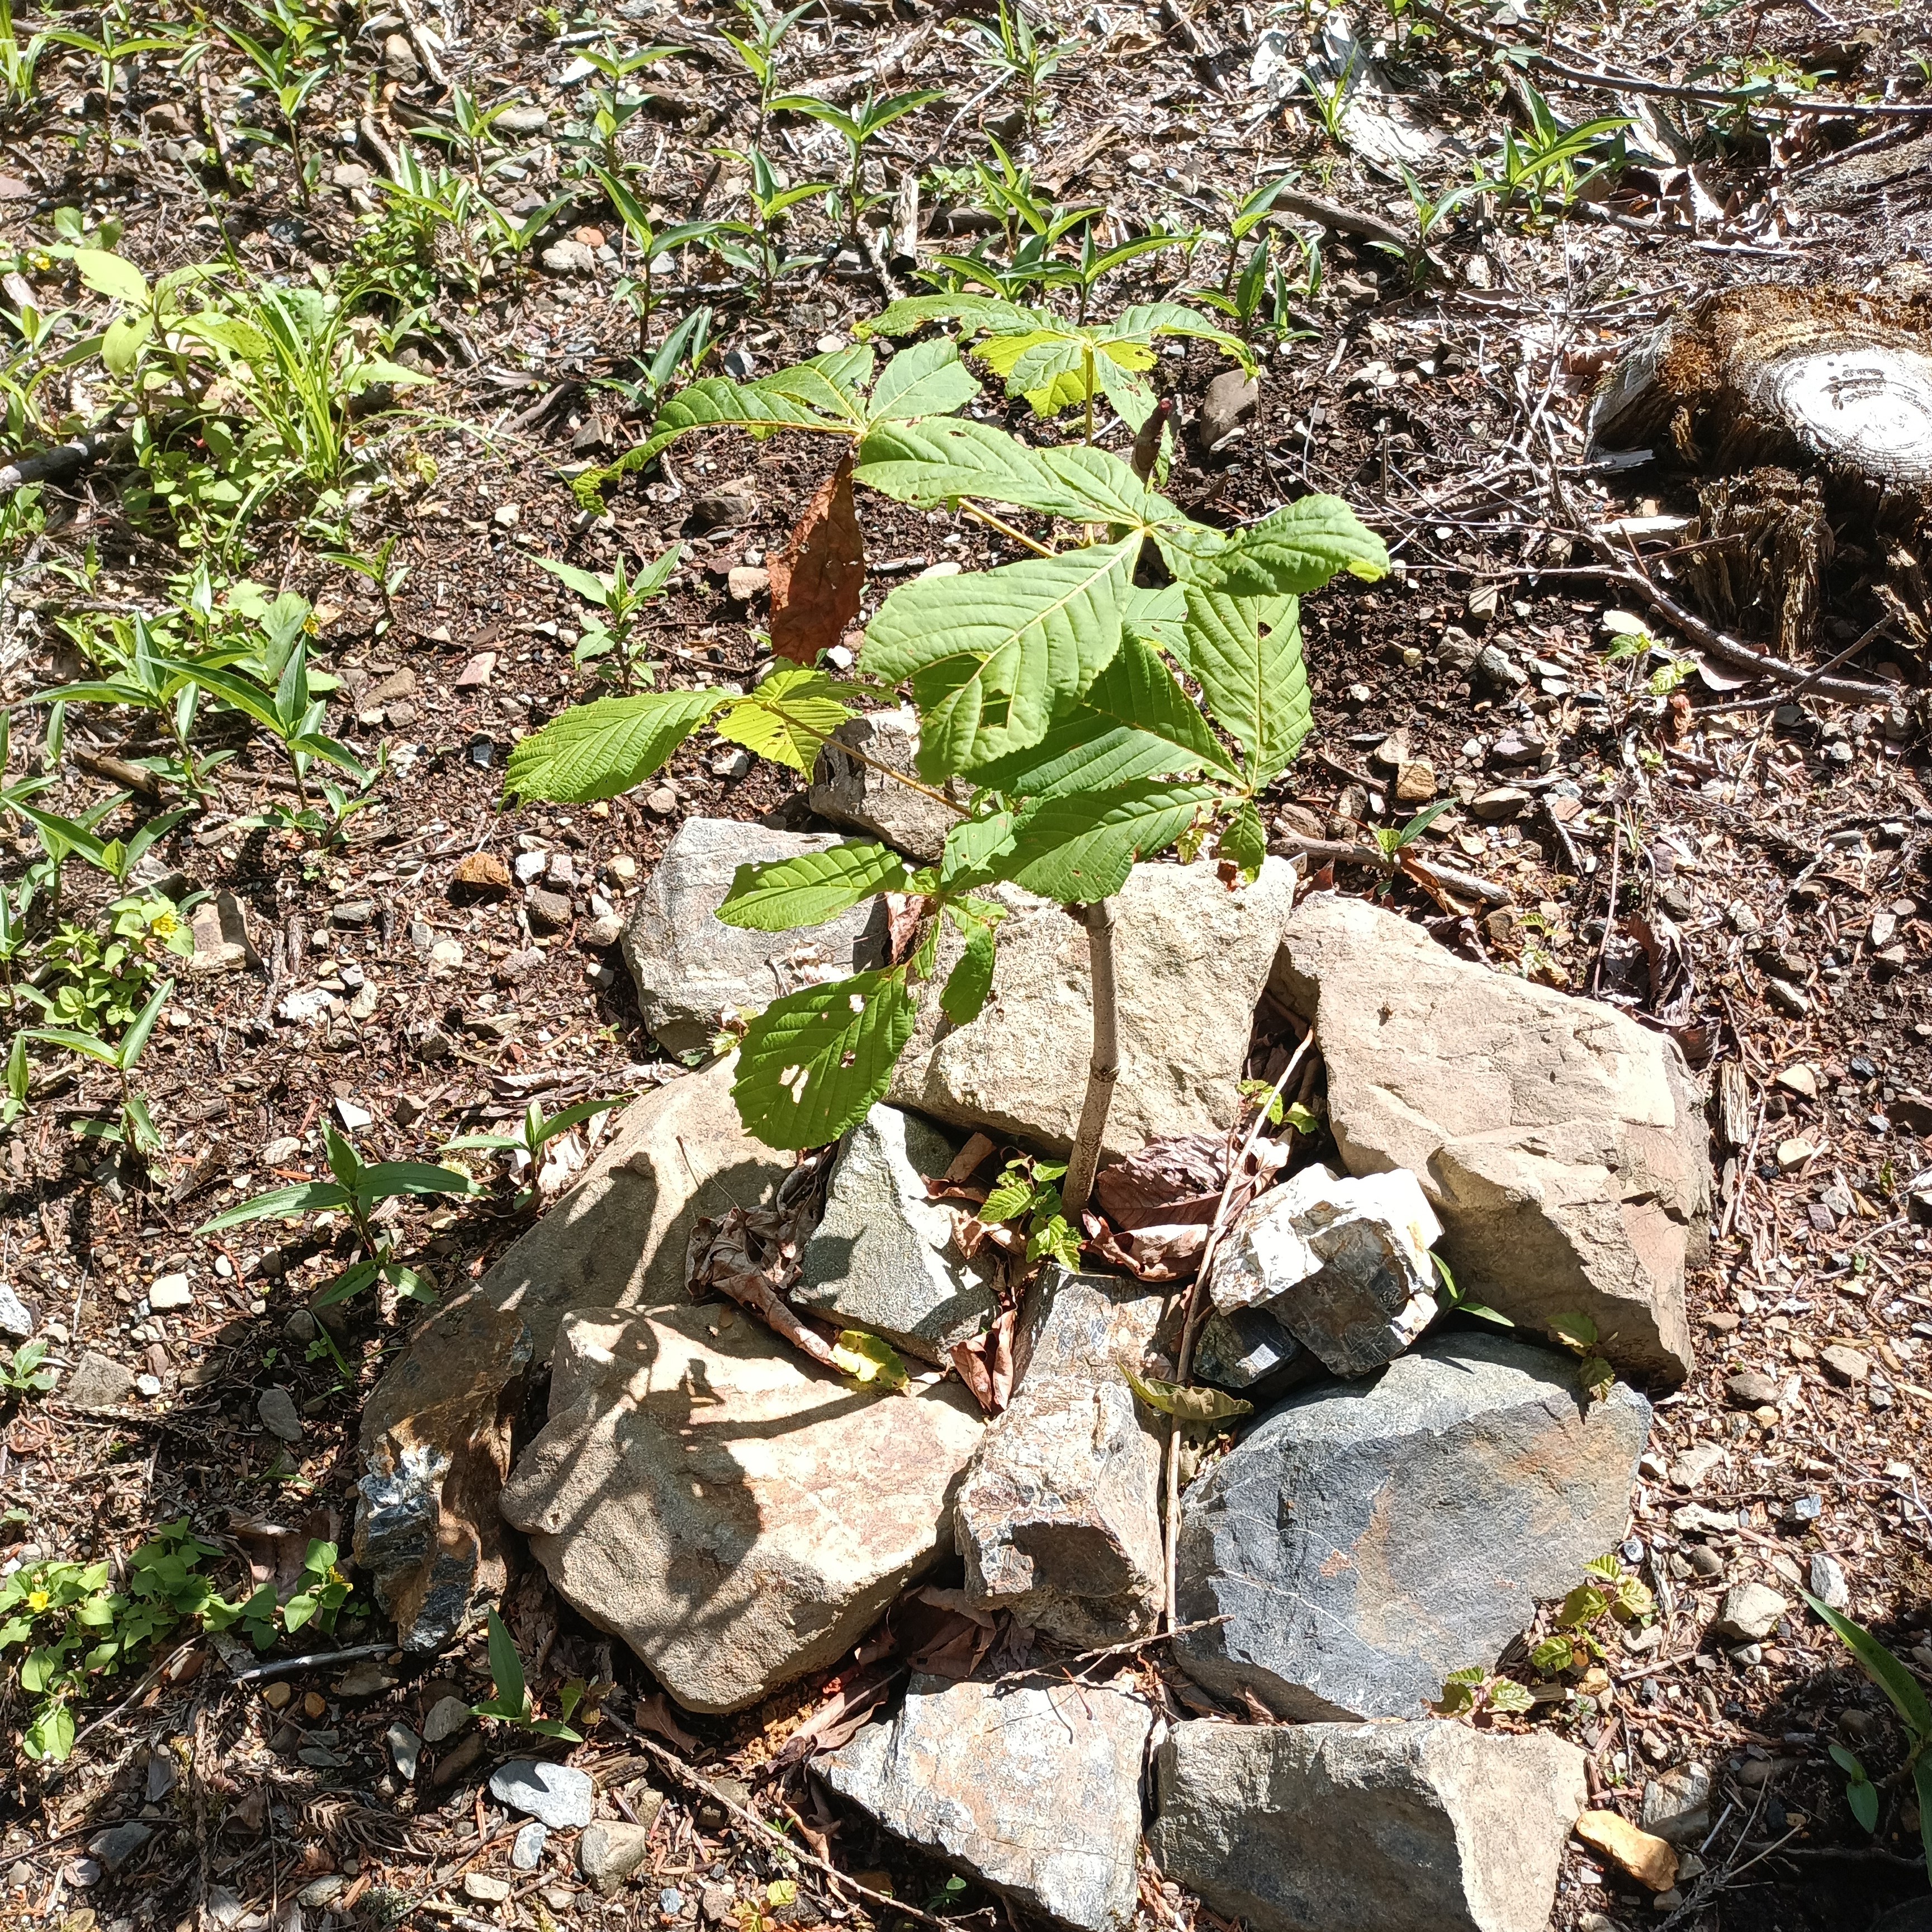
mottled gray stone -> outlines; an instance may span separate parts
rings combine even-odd
[[[510,1858],[513,1868],[520,1870],[535,1870],[540,1867],[550,1828],[540,1820],[533,1820],[518,1829],[512,1842]],[[592,1832],[599,1828],[593,1826],[587,1828]]]
[[[1747,1582],[1732,1586],[1727,1592],[1712,1628],[1713,1634],[1742,1643],[1760,1642],[1770,1637],[1790,1606],[1784,1597],[1760,1582]]]
[[[563,1597],[594,1624],[625,1639],[679,1702],[701,1712],[733,1711],[760,1700],[778,1684],[836,1662],[908,1582],[932,1566],[952,1542],[951,1493],[984,1428],[976,1405],[956,1382],[895,1395],[858,1388],[792,1349],[747,1313],[719,1304],[666,1309],[654,1316],[586,1310],[566,1318],[554,1352],[548,1421],[520,1459],[500,1504]]]
[[[413,1782],[418,1768],[423,1739],[407,1724],[399,1719],[389,1726],[384,1738],[398,1774],[406,1781]]]
[[[1196,1720],[1178,1724],[1156,1755],[1158,1816],[1148,1844],[1162,1873],[1257,1932],[1542,1932],[1550,1918],[1564,1844],[1587,1798],[1582,1750],[1546,1733],[1504,1737],[1446,1720],[1371,1725],[1238,1726]]]
[[[816,815],[882,841],[925,865],[939,862],[947,832],[959,817],[934,799],[894,782],[851,754],[856,750],[877,764],[916,779],[917,726],[914,712],[903,709],[867,714],[850,719],[820,750],[808,797],[810,808]],[[944,788],[963,796],[964,788],[956,781],[946,781]]]
[[[590,1823],[596,1789],[588,1772],[549,1761],[518,1759],[500,1766],[488,1781],[491,1795],[512,1810],[538,1820],[551,1830],[577,1828]]]
[[[1085,1646],[1121,1640],[1152,1630],[1164,1593],[1164,1565],[1159,1511],[1160,1442],[1120,1370],[1123,1358],[1137,1366],[1158,1323],[1164,1296],[1125,1277],[1072,1274],[1049,1267],[1028,1311],[1031,1353],[1012,1402],[987,1430],[961,1485],[953,1516],[969,1599],[1012,1611],[1022,1622]]]
[[[919,1118],[880,1103],[847,1136],[832,1174],[824,1217],[803,1251],[793,1301],[801,1307],[875,1332],[905,1352],[938,1363],[954,1343],[980,1331],[998,1309],[998,1297],[987,1271],[962,1256],[952,1241],[953,1220],[949,1204],[929,1198],[924,1178],[943,1174],[962,1143]]]
[[[278,1386],[272,1386],[260,1393],[256,1405],[258,1418],[267,1431],[285,1443],[295,1444],[302,1440],[304,1427],[290,1392]]]
[[[1284,1004],[1313,1020],[1326,1069],[1329,1122],[1346,1168],[1356,1175],[1406,1168],[1419,1179],[1445,1230],[1441,1248],[1462,1291],[1526,1327],[1546,1328],[1552,1315],[1581,1312],[1596,1322],[1610,1360],[1624,1370],[1681,1382],[1694,1360],[1683,1294],[1686,1262],[1700,1259],[1707,1245],[1711,1172],[1702,1105],[1674,1042],[1612,1008],[1455,958],[1416,925],[1362,900],[1319,892],[1303,900],[1288,921],[1269,990]]]
[[[98,1833],[88,1840],[87,1850],[110,1876],[116,1874],[147,1846],[154,1836],[152,1827],[143,1823],[130,1822],[110,1827]]]
[[[1436,1317],[1435,1273],[1427,1252],[1442,1228],[1414,1176],[1400,1170],[1345,1180],[1318,1164],[1303,1170],[1256,1198],[1232,1226],[1214,1265],[1209,1292],[1222,1313],[1264,1306],[1334,1373],[1352,1376],[1367,1372],[1410,1347]]]
[[[470,1706],[463,1699],[452,1694],[440,1697],[426,1714],[422,1736],[428,1743],[439,1744],[466,1729],[473,1719]]]
[[[758,1013],[777,998],[800,988],[885,964],[887,950],[884,902],[868,901],[820,926],[771,933],[726,925],[715,916],[740,868],[824,850],[846,841],[830,834],[793,834],[740,820],[693,818],[681,825],[644,890],[623,935],[623,954],[637,982],[644,1022],[668,1052],[679,1055],[706,1052],[727,1010]]]
[[[1226,1134],[1240,1108],[1238,1084],[1254,1014],[1292,898],[1294,873],[1283,860],[1269,859],[1252,884],[1230,892],[1213,863],[1137,866],[1114,902],[1121,1069],[1103,1138],[1102,1160],[1117,1160],[1154,1140],[1194,1133]],[[885,1098],[950,1123],[1063,1152],[1071,1145],[1085,1088],[1093,1036],[1088,934],[1059,907],[1006,885],[988,892],[1006,907],[992,993],[979,1018],[956,1027],[939,1011],[937,994],[964,944],[949,925],[940,933],[936,977],[921,988],[920,1016]]]
[[[1640,1822],[1643,1829],[1675,1844],[1683,1844],[1702,1838],[1709,1830],[1712,1780],[1708,1768],[1700,1763],[1690,1763],[1658,1774],[1645,1784]]]
[[[364,1410],[354,1550],[406,1649],[428,1652],[446,1646],[477,1600],[497,1597],[508,1580],[508,1550],[496,1499],[510,1469],[512,1432],[528,1370],[548,1364],[560,1321],[572,1307],[655,1307],[683,1302],[688,1235],[700,1216],[769,1204],[791,1162],[746,1134],[729,1093],[736,1060],[670,1082],[627,1106],[595,1160],[573,1186],[478,1281],[427,1318],[386,1372]]]
[[[1618,1544],[1624,1532],[1629,1492],[1649,1428],[1649,1404],[1622,1384],[1586,1413],[1570,1360],[1502,1336],[1454,1334],[1431,1340],[1362,1382],[1308,1390],[1289,1398],[1192,1487],[1184,1499],[1178,1552],[1178,1609],[1183,1624],[1224,1615],[1230,1620],[1178,1640],[1186,1669],[1210,1690],[1238,1695],[1245,1688],[1281,1714],[1298,1720],[1414,1716],[1454,1669],[1491,1663],[1533,1617],[1537,1600],[1567,1592],[1583,1564]]]
[[[649,1858],[651,1828],[662,1801],[659,1794],[645,1792],[638,1822],[608,1820],[592,1824],[580,1838],[578,1849],[580,1870],[600,1894],[607,1895],[618,1890]]]
[[[94,1350],[84,1352],[58,1391],[58,1399],[73,1408],[89,1412],[106,1411],[125,1406],[133,1400],[136,1390],[136,1375],[123,1364]]]
[[[832,1790],[867,1810],[887,1828],[1032,1911],[1084,1932],[1117,1932],[1132,1918],[1142,1815],[1139,1775],[1154,1713],[1129,1684],[1030,1682],[1000,1686],[914,1677],[898,1717],[868,1727],[818,1767]]]
[[[1300,1346],[1268,1308],[1211,1312],[1202,1326],[1196,1340],[1192,1366],[1200,1378],[1229,1389],[1249,1388],[1296,1360],[1301,1354]]]

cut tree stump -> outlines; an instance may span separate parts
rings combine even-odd
[[[1882,488],[1916,493],[1932,484],[1932,338],[1919,307],[1828,286],[1804,290],[1764,286],[1718,292],[1689,304],[1627,354],[1612,372],[1591,410],[1591,440],[1606,449],[1665,446],[1693,466],[1730,472],[1761,464],[1814,462]]]

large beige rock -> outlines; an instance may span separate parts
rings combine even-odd
[[[680,826],[649,880],[622,934],[622,952],[636,982],[644,1022],[668,1052],[685,1057],[706,1052],[727,1010],[755,1014],[785,993],[885,964],[888,947],[884,902],[868,900],[818,926],[772,932],[728,925],[716,916],[742,865],[766,863],[823,850],[847,842],[833,834],[790,832],[737,820],[693,818]]]
[[[1418,927],[1364,901],[1320,893],[1304,900],[1287,923],[1270,988],[1282,1003],[1313,1019],[1326,1066],[1330,1121],[1343,1163],[1352,1174],[1407,1168],[1416,1174],[1444,1228],[1440,1246],[1462,1290],[1530,1328],[1545,1328],[1552,1315],[1581,1312],[1597,1323],[1604,1352],[1621,1369],[1678,1382],[1694,1360],[1683,1298],[1686,1262],[1701,1258],[1708,1240],[1710,1179],[1706,1132],[1697,1093],[1674,1043],[1610,1008],[1454,958]]]
[[[1137,866],[1115,902],[1121,1069],[1103,1139],[1103,1157],[1118,1158],[1157,1138],[1198,1132],[1224,1133],[1234,1121],[1252,1022],[1292,898],[1294,874],[1286,862],[1270,859],[1252,884],[1230,891],[1212,862]],[[1000,932],[994,990],[980,1017],[956,1028],[939,1011],[936,994],[962,946],[949,926],[941,936],[937,976],[924,990],[920,1018],[885,1097],[950,1122],[1063,1151],[1071,1145],[1084,1094],[1093,1040],[1088,931],[1059,908],[1009,886],[993,891],[1010,909]]]
[[[506,1579],[495,1501],[508,1468],[508,1432],[526,1366],[548,1361],[560,1322],[572,1307],[658,1307],[683,1300],[686,1244],[697,1219],[769,1203],[792,1162],[744,1134],[730,1095],[734,1060],[674,1081],[628,1106],[604,1147],[579,1180],[480,1280],[420,1326],[371,1396],[363,1415],[360,1444],[367,1472],[360,1484],[354,1548],[406,1648],[433,1652],[449,1641],[476,1598],[496,1594]]]
[[[898,1715],[866,1728],[818,1767],[826,1783],[896,1834],[1010,1898],[1028,1912],[1082,1932],[1119,1932],[1134,1918],[1143,1756],[1154,1712],[1130,1680],[989,1684],[915,1675]]]
[[[736,1306],[715,1303],[646,1316],[592,1310],[566,1317],[554,1358],[549,1420],[520,1460],[501,1502],[562,1595],[592,1622],[627,1641],[679,1703],[698,1712],[729,1712],[757,1702],[777,1685],[833,1663],[862,1635],[898,1592],[950,1548],[952,1489],[983,1431],[977,1408],[956,1382],[895,1396],[862,1390],[798,1354]]]
[[[1196,1720],[1177,1725],[1156,1754],[1159,1814],[1148,1846],[1164,1874],[1257,1932],[1543,1932],[1551,1912],[1564,1843],[1587,1798],[1582,1750],[1546,1733],[1502,1737],[1447,1720],[1396,1724],[1241,1726]]]

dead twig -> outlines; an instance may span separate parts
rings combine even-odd
[[[669,1750],[606,1709],[604,1718],[670,1770],[681,1781],[722,1810],[753,1828],[762,1839],[773,1828],[755,1814],[731,1798]],[[941,1918],[872,1889],[846,1875],[826,1860],[793,1843],[786,1847],[789,1856],[820,1872],[838,1886],[899,1916],[938,1929],[938,1932],[952,1932],[963,1921]]]

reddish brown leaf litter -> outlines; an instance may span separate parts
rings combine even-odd
[[[782,549],[770,561],[772,647],[776,656],[802,664],[812,664],[838,641],[860,614],[866,575],[866,546],[854,502],[852,477],[856,451],[848,448],[836,469],[810,500]]]

